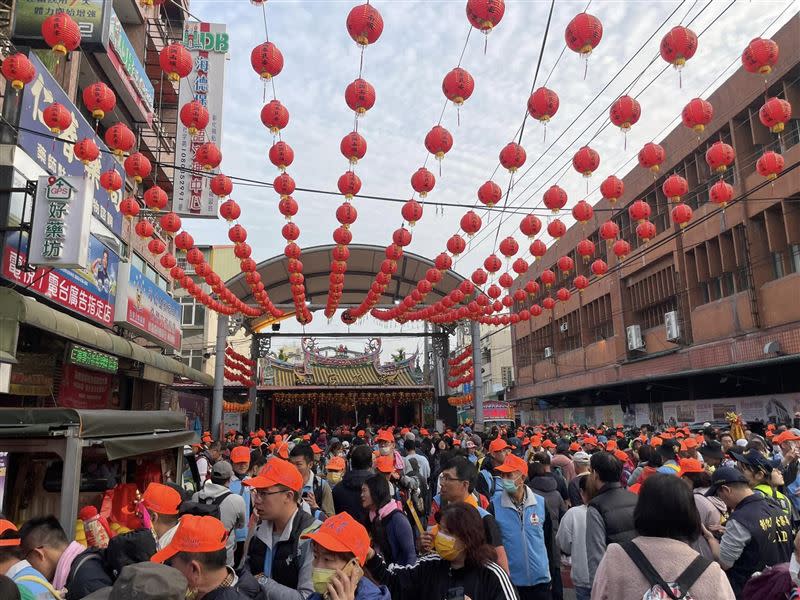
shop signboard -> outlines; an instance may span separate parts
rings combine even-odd
[[[130,263],[122,262],[120,268],[118,298],[114,315],[114,321],[123,327],[130,329],[160,345],[179,350],[181,345],[181,305],[152,281],[146,278],[142,272]]]
[[[104,409],[109,408],[113,387],[113,375],[86,369],[73,364],[66,364],[63,368],[63,376],[59,387],[58,406],[76,409]]]
[[[192,136],[186,127],[178,127],[176,137],[175,164],[176,169],[173,196],[173,210],[182,216],[217,218],[217,196],[211,193],[207,177],[197,174],[203,168],[194,159],[196,148],[207,142],[213,142],[220,148],[222,144],[222,118],[224,79],[226,66],[226,55],[230,46],[225,24],[187,22],[184,27],[183,45],[192,53],[193,69],[189,76],[181,79],[178,105],[182,106],[193,100],[199,100],[208,110],[211,119],[204,131]]]
[[[68,348],[66,362],[79,366],[86,369],[115,374],[118,371],[119,363],[118,357],[108,354],[77,344],[70,344]]]
[[[99,324],[110,328],[113,324],[114,309],[119,263],[119,257],[92,235],[88,239],[89,268],[84,270],[54,269],[41,267],[29,271],[22,269],[27,263],[27,237],[23,234],[15,232],[8,235],[2,258],[2,276],[7,279],[72,311],[90,319]]]
[[[119,81],[127,94],[120,94],[121,98],[132,112],[138,112],[138,120],[143,120],[152,126],[154,106],[154,88],[139,58],[118,17],[112,10],[110,21],[109,52],[105,55],[99,55],[97,58],[112,80]]]
[[[89,123],[82,115],[36,55],[31,53],[29,57],[36,71],[36,78],[25,87],[21,94],[19,126],[17,145],[49,174],[59,177],[68,176],[85,177],[92,201],[92,215],[117,236],[121,237],[123,217],[117,208],[122,198],[121,191],[110,193],[100,187],[100,176],[103,171],[116,169],[124,180],[125,176],[121,163],[109,152],[108,148]],[[58,102],[70,110],[72,117],[71,125],[59,135],[60,140],[52,141],[52,134],[43,119],[43,110],[53,102]],[[73,155],[74,144],[61,141],[73,142],[85,138],[93,139],[101,151],[99,159],[85,165]]]
[[[55,356],[51,354],[18,352],[16,364],[12,365],[10,378],[9,393],[21,396],[49,396],[53,393],[55,362]]]
[[[67,2],[66,0],[17,0],[13,15],[12,40],[17,43],[38,48],[47,48],[41,32],[42,23],[48,17],[60,12],[68,14],[79,26],[81,34],[81,51],[105,52],[108,44],[109,34],[109,22],[112,9],[112,0],[84,0]]]
[[[238,432],[242,430],[241,426],[242,422],[242,413],[226,412],[223,415],[223,431],[228,432],[226,431],[233,430]]]
[[[28,260],[31,265],[36,266],[82,269],[88,268],[88,242],[91,224],[91,201],[87,184],[88,180],[82,177],[72,176],[44,176],[39,177],[34,205]]]

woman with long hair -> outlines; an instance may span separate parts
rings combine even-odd
[[[435,554],[424,556],[413,566],[387,566],[383,559],[371,549],[365,567],[375,581],[388,587],[394,600],[438,600],[449,597],[468,597],[474,600],[519,600],[516,592],[508,576],[496,562],[496,550],[486,542],[480,514],[470,505],[460,502],[447,505],[440,513],[439,530],[434,540]]]
[[[381,473],[370,477],[362,484],[361,503],[368,516],[368,522],[364,524],[368,529],[374,544],[388,564],[409,565],[416,563],[416,555],[413,532],[408,519],[391,497],[388,481]]]

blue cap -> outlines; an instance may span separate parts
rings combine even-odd
[[[716,469],[712,477],[712,483],[705,496],[713,496],[717,494],[719,487],[734,483],[748,483],[743,473],[734,467],[723,466]]]

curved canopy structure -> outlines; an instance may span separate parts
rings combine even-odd
[[[385,258],[385,248],[381,246],[352,244],[348,247],[350,255],[347,261],[347,272],[340,307],[345,308],[358,305],[370,290],[375,276]],[[336,245],[324,245],[304,249],[301,257],[306,295],[312,310],[325,306],[329,285],[331,252]],[[390,307],[413,291],[418,281],[425,279],[426,271],[435,266],[432,261],[419,255],[405,251],[397,263],[397,270],[381,298],[378,307]],[[289,281],[288,258],[281,254],[259,263],[257,270],[273,303],[279,307],[293,308],[291,285]],[[426,298],[428,304],[441,300],[465,279],[452,270],[443,271],[441,280]],[[241,273],[226,282],[226,286],[242,301],[249,304],[255,304],[251,289],[245,280],[245,275]]]

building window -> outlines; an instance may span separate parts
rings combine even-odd
[[[791,261],[792,269],[794,273],[800,273],[800,244],[790,244]]]
[[[502,366],[501,369],[502,386],[505,388],[512,386],[514,382],[513,377],[513,371],[511,366]]]
[[[185,296],[180,298],[180,300],[182,311],[182,327],[197,327],[201,328],[205,326],[206,307],[198,302],[192,297]]]
[[[548,323],[531,334],[531,356],[533,362],[537,362],[552,355],[553,349],[552,326]]]
[[[145,263],[143,259],[138,255],[136,253],[132,253],[131,258],[131,264],[137,269],[144,274],[145,268]]]
[[[663,326],[664,320],[664,314],[677,309],[677,298],[674,279],[675,277],[673,265],[669,266],[651,275],[633,283],[628,284],[627,289],[631,305],[635,313],[633,323],[639,324],[643,330]]]
[[[785,276],[784,260],[784,256],[783,252],[777,251],[772,253],[772,261],[774,278],[777,279],[781,278]]]
[[[516,354],[516,363],[518,367],[525,367],[531,365],[531,355],[530,336],[524,336],[524,337],[517,339],[515,348]]]
[[[557,320],[559,340],[559,349],[563,351],[569,351],[581,347],[581,335],[580,328],[579,311],[576,310]]]
[[[190,350],[183,350],[181,353],[180,361],[192,368],[201,371],[203,368],[205,360],[204,355],[204,350],[200,349],[192,349]]]
[[[587,331],[589,337],[586,343],[591,343],[601,341],[613,337],[614,333],[612,316],[610,294],[606,294],[586,305],[584,309],[586,317]]]

